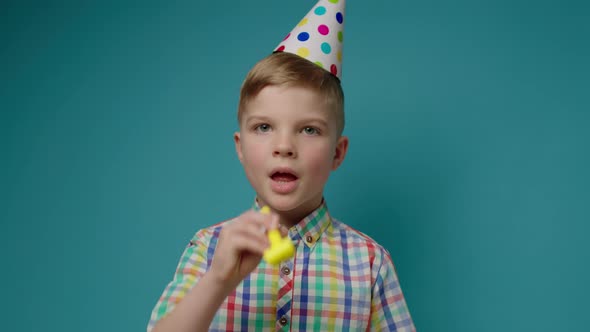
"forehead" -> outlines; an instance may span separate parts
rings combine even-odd
[[[245,105],[244,117],[265,116],[269,117],[288,118],[293,118],[310,116],[314,116],[323,118],[327,121],[332,120],[333,114],[332,108],[327,101],[326,97],[314,90],[309,88],[296,86],[268,86],[263,89]]]

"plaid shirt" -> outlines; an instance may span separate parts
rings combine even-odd
[[[268,265],[263,259],[258,266],[225,300],[217,312],[210,326],[210,331],[365,331],[415,331],[390,255],[384,248],[366,235],[330,217],[327,207],[324,202],[319,208],[289,230],[289,235],[296,247],[296,255],[279,266]],[[159,319],[168,314],[210,267],[220,231],[230,220],[199,231],[192,239],[182,255],[173,279],[168,285],[153,310],[147,330],[151,330]]]

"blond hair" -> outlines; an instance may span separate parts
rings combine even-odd
[[[309,88],[325,98],[326,106],[334,113],[339,136],[341,135],[345,125],[344,114],[344,95],[340,82],[338,78],[319,66],[299,56],[285,52],[276,52],[259,61],[250,71],[242,84],[238,109],[238,123],[241,123],[242,116],[246,109],[247,104],[259,94],[262,89],[268,86],[287,86]]]

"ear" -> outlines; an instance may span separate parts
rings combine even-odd
[[[332,170],[336,170],[341,164],[343,162],[346,155],[349,143],[348,137],[344,136],[340,136],[336,144],[335,153],[333,160],[332,169]]]
[[[235,132],[233,137],[234,139],[235,147],[237,155],[241,163],[243,162],[243,156],[241,148],[240,132]]]

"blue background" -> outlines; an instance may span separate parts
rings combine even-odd
[[[333,215],[372,236],[392,253],[410,310],[419,331],[582,331],[588,327],[589,270],[590,141],[590,45],[589,10],[584,1],[362,1],[349,1],[345,18],[343,85],[346,94],[347,134],[352,142],[346,162],[329,180],[326,196]],[[240,83],[251,66],[271,51],[316,1],[142,1],[48,2],[2,1],[0,12],[0,180],[2,276],[0,309],[3,331],[144,331],[151,310],[173,273],[179,257],[191,236],[200,228],[237,215],[249,207],[255,198],[234,152],[232,133],[237,129],[236,108]]]

